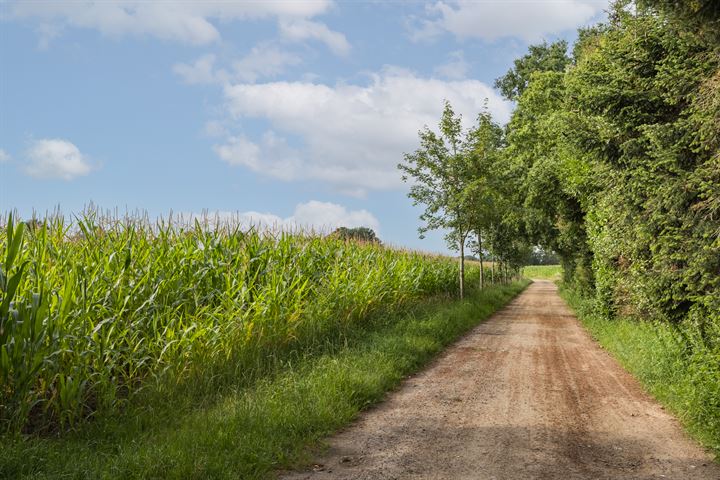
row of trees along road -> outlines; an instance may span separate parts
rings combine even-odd
[[[493,272],[497,261],[500,268],[499,277],[505,279],[518,270],[531,251],[529,244],[523,240],[521,218],[514,214],[505,182],[508,173],[501,168],[504,139],[503,129],[495,122],[486,107],[478,116],[476,125],[468,130],[463,129],[461,115],[455,113],[450,103],[446,102],[437,134],[427,126],[419,132],[420,146],[414,152],[405,154],[404,161],[397,166],[403,173],[403,181],[411,181],[409,196],[416,206],[422,204],[426,207],[420,218],[425,223],[419,230],[421,237],[429,230],[447,229],[446,239],[450,247],[460,252],[460,297],[465,293],[465,249],[469,244],[481,262],[480,288],[486,284],[483,257],[487,251],[493,260]]]
[[[461,253],[461,292],[464,288],[462,261],[466,245],[473,247],[481,259],[483,250],[503,264],[515,269],[526,259],[532,245],[539,245],[560,255],[567,283],[596,298],[606,314],[631,314],[677,322],[689,317],[702,326],[700,337],[720,337],[720,331],[709,335],[705,328],[720,329],[720,131],[720,1],[677,2],[666,0],[618,0],[610,7],[607,22],[579,29],[577,42],[569,49],[566,41],[532,46],[494,86],[517,107],[504,129],[494,122],[486,107],[470,130],[463,130],[461,119],[446,102],[437,133],[426,127],[419,134],[420,148],[406,155],[399,167],[415,204],[425,205],[421,235],[429,230],[448,229],[447,241]]]

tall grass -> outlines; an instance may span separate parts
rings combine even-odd
[[[171,221],[152,224],[142,219],[107,218],[90,212],[70,223],[59,215],[20,224],[10,216],[0,235],[0,425],[5,432],[69,430],[90,417],[110,416],[140,396],[159,396],[181,388],[193,395],[220,389],[231,380],[236,385],[270,370],[289,353],[311,347],[380,309],[391,309],[423,296],[454,293],[458,268],[453,260],[300,233],[267,232],[230,225],[179,225]]]

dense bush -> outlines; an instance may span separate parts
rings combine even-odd
[[[693,28],[690,23],[649,8],[628,9],[621,1],[612,8],[609,23],[583,30],[564,71],[556,67],[563,62],[530,62],[536,69],[522,74],[530,79],[518,99],[518,106],[508,127],[508,161],[519,174],[518,201],[526,210],[527,230],[536,241],[557,251],[563,261],[566,279],[588,293],[594,294],[605,313],[647,317],[673,322],[691,321],[698,324],[703,338],[713,349],[719,338],[713,333],[720,318],[720,44]],[[541,59],[557,55],[557,44],[536,47],[535,55]]]

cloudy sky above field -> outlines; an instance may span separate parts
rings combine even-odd
[[[449,99],[470,125],[485,101],[498,122],[507,121],[512,108],[491,86],[533,42],[575,37],[576,27],[602,19],[607,0],[533,0],[391,2],[293,1],[61,1],[0,1],[0,212],[16,209],[25,216],[59,207],[66,213],[77,212],[90,202],[106,209],[146,210],[152,215],[219,211],[224,216],[280,225],[300,224],[329,229],[341,225],[374,227],[386,242],[426,250],[445,251],[441,234],[417,240],[419,208],[412,206],[395,165],[417,145],[417,131],[425,125],[436,126],[444,99]]]

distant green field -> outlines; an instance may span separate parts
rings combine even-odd
[[[561,265],[539,265],[537,266],[527,266],[523,268],[522,272],[523,276],[527,278],[548,279],[557,280],[561,278],[562,270]]]

